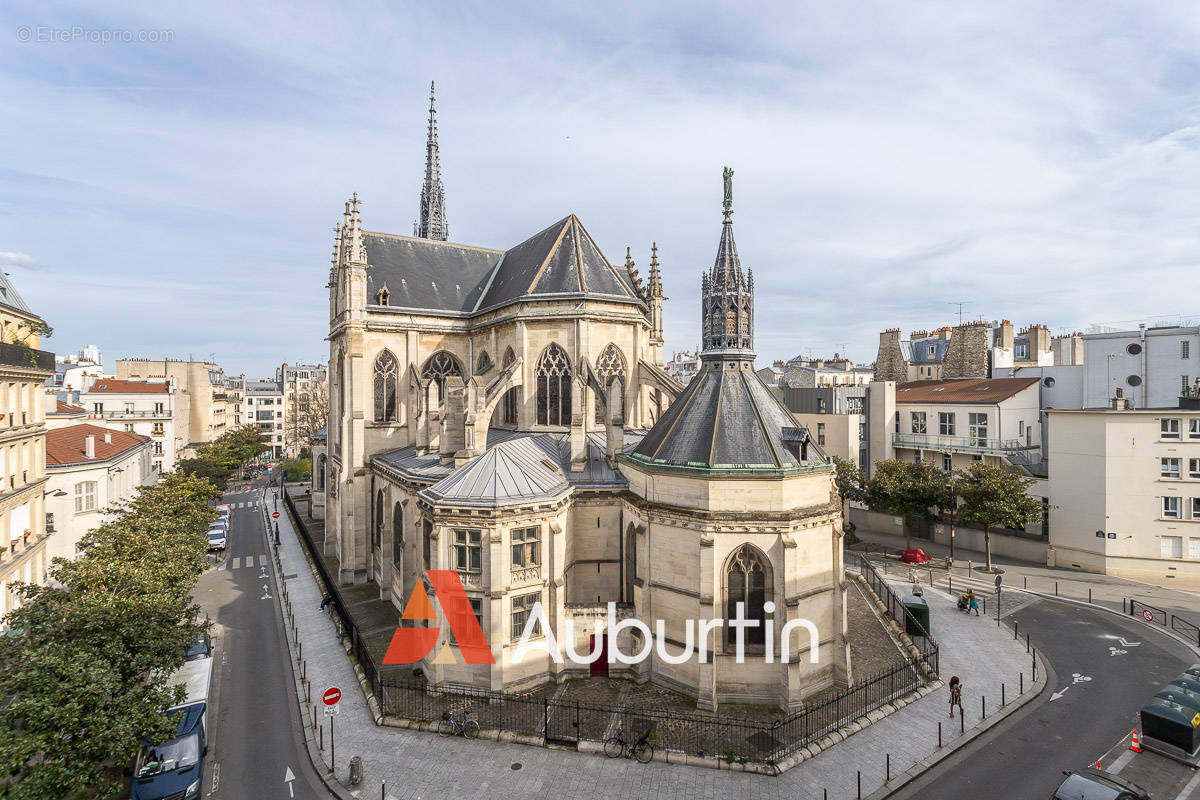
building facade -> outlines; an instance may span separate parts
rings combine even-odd
[[[783,388],[784,402],[798,424],[807,429],[826,453],[841,458],[866,470],[872,463],[869,431],[870,387],[861,385],[841,385],[807,388]]]
[[[465,663],[443,620],[437,645],[420,665],[428,680],[516,690],[589,674],[589,668],[545,654],[518,661],[514,648],[535,610],[540,608],[561,650],[636,649],[628,633],[608,631],[605,610],[611,601],[624,617],[666,620],[668,642],[683,643],[686,618],[724,618],[737,604],[762,626],[810,619],[820,631],[816,643],[789,627],[789,656],[778,663],[735,665],[732,641],[713,634],[713,660],[671,664],[659,659],[612,669],[684,692],[708,709],[727,702],[759,702],[794,708],[810,693],[848,680],[839,506],[832,498],[831,464],[753,372],[753,279],[738,262],[728,202],[716,263],[702,278],[703,365],[685,391],[662,364],[662,291],[656,256],[645,286],[631,264],[614,268],[574,214],[504,251],[456,244],[433,235],[406,237],[363,230],[356,197],[347,203],[336,236],[330,280],[330,420],[326,447],[315,449],[314,489],[323,488],[327,546],[338,556],[341,582],[373,582],[400,611],[415,591],[428,592],[428,569],[457,572],[497,663],[479,666]]]
[[[285,363],[277,370],[276,379],[282,387],[284,408],[284,431],[283,442],[285,454],[293,458],[298,456],[302,448],[311,447],[314,434],[325,427],[328,421],[328,394],[327,371],[325,364],[300,364],[290,365]]]
[[[91,420],[99,421],[104,427],[145,437],[150,443],[153,467],[159,474],[174,469],[180,454],[188,445],[186,430],[188,411],[187,406],[175,384],[165,379],[126,379],[100,378],[94,382],[90,390],[80,393],[80,404],[86,411]]]
[[[44,385],[54,375],[55,361],[53,353],[39,350],[46,323],[28,307],[6,275],[0,270],[0,617],[20,604],[14,589],[18,583],[44,584],[48,567],[45,516],[45,424]]]
[[[132,499],[138,488],[154,483],[160,474],[154,455],[154,438],[95,424],[83,423],[50,430],[46,436],[47,474],[46,525],[50,534],[46,557],[72,559],[78,555],[78,545],[86,533],[102,523],[104,512],[114,505]]]
[[[280,383],[273,381],[245,381],[242,400],[246,424],[252,425],[260,430],[273,457],[283,456],[285,449],[285,397],[283,387]]]
[[[220,367],[211,362],[169,359],[157,360],[134,358],[116,360],[116,378],[124,380],[132,379],[173,381],[179,392],[186,396],[187,413],[184,431],[185,448],[215,440],[231,426],[227,417],[228,399],[224,384],[225,376]]]

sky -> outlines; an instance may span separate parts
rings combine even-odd
[[[720,233],[721,167],[733,167],[735,234],[743,266],[755,271],[758,364],[802,354],[874,360],[880,329],[929,329],[965,318],[1047,324],[1056,335],[1100,323],[1199,320],[1200,9],[1197,3],[706,3],[211,2],[4,3],[0,18],[0,263],[29,304],[56,329],[44,347],[61,353],[98,343],[108,365],[125,356],[214,358],[231,374],[269,376],[280,362],[327,360],[329,252],[343,201],[357,191],[365,228],[409,234],[419,205],[429,81],[437,80],[440,141],[451,240],[506,249],[574,211],[614,264],[629,245],[643,275],[657,241],[666,295],[666,354],[695,348],[699,338],[699,277],[713,262]]]

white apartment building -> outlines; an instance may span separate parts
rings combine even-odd
[[[102,353],[97,345],[86,345],[78,353],[55,356],[55,373],[52,379],[46,384],[55,389],[75,392],[88,390],[97,378],[103,377]]]
[[[664,364],[664,369],[684,386],[699,372],[700,360],[697,352],[690,352],[684,351],[675,353],[670,360]]]
[[[284,450],[289,457],[296,457],[302,447],[309,446],[313,435],[327,424],[328,402],[327,370],[325,364],[301,364],[291,365],[284,363],[277,371],[276,380],[282,387],[284,399]]]
[[[94,383],[90,391],[80,393],[80,402],[92,420],[101,421],[105,427],[146,437],[152,442],[153,463],[159,473],[173,469],[187,444],[187,397],[180,392],[172,379],[126,379],[102,378]]]
[[[153,483],[160,474],[153,459],[151,438],[94,424],[82,423],[52,430],[46,433],[47,486],[45,507],[47,532],[51,534],[47,547],[47,558],[76,558],[78,543],[89,530],[101,524],[104,511],[113,505],[131,499],[138,488]]]
[[[1050,543],[1057,566],[1114,574],[1187,588],[1200,588],[1200,404],[1193,408],[1172,408],[1121,410],[1109,408],[1048,411],[1051,522]]]
[[[1137,409],[1174,407],[1182,390],[1194,385],[1200,371],[1200,326],[1176,326],[1149,327],[1142,325],[1136,330],[1090,332],[1083,337],[1086,372],[1083,397],[1078,407],[1099,408],[1107,406],[1118,390]]]
[[[273,381],[246,381],[242,406],[244,411],[245,424],[252,424],[259,428],[267,440],[273,457],[283,456],[285,443],[284,428],[285,414],[284,395],[282,385]]]

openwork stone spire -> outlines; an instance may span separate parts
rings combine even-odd
[[[753,352],[753,277],[743,273],[732,230],[732,170],[726,167],[723,174],[724,181],[723,226],[715,263],[710,273],[702,277],[702,343],[704,352],[717,351]]]
[[[428,126],[425,176],[421,192],[419,219],[415,226],[414,235],[423,238],[444,241],[448,239],[448,226],[446,216],[444,191],[440,173],[440,165],[434,90],[434,83],[431,81],[431,91]]]

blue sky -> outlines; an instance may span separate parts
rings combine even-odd
[[[667,295],[667,351],[692,348],[698,339],[698,275],[711,265],[720,233],[721,166],[734,167],[735,227],[742,262],[756,271],[758,361],[839,350],[870,363],[883,327],[926,328],[955,321],[960,299],[967,317],[1046,323],[1056,333],[1098,322],[1200,316],[1196,187],[1200,174],[1200,6],[1193,3],[792,3],[744,5],[694,2],[663,4],[385,3],[105,3],[5,3],[0,21],[0,262],[30,304],[56,328],[49,349],[68,351],[97,342],[108,360],[125,355],[214,357],[233,374],[268,375],[279,362],[326,358],[329,231],[351,191],[358,191],[367,228],[410,233],[423,169],[424,112],[430,79],[438,80],[443,170],[453,240],[505,248],[575,211],[614,263],[629,244],[644,274],[651,241],[658,241]],[[168,42],[43,41],[74,25],[86,31],[169,31]]]

